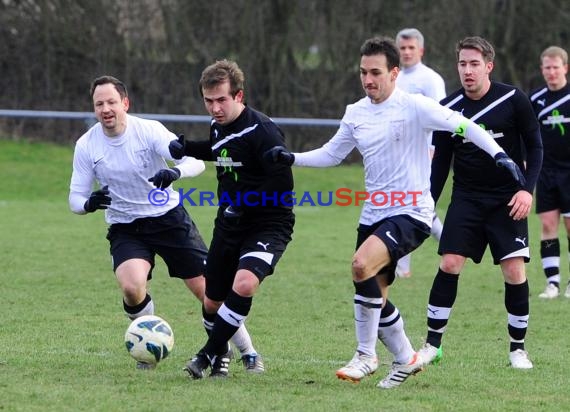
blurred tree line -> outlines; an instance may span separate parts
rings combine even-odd
[[[526,91],[541,84],[539,53],[550,44],[569,49],[570,2],[549,0],[480,0],[476,1],[452,0],[255,0],[0,0],[0,109],[91,111],[92,105],[88,93],[91,79],[103,74],[111,74],[126,82],[131,98],[131,113],[206,114],[196,86],[202,69],[217,59],[230,58],[238,62],[246,74],[246,97],[248,104],[274,117],[341,118],[346,105],[363,96],[358,76],[359,48],[365,39],[374,35],[394,36],[401,27],[417,27],[426,38],[424,62],[442,74],[449,93],[459,86],[455,63],[455,43],[467,35],[480,35],[493,42],[497,53],[493,79],[514,84]],[[14,138],[24,135],[71,145],[85,130],[85,123],[66,120],[0,119],[0,134]],[[296,151],[315,147],[334,133],[334,128],[297,127],[283,127],[290,146]],[[204,135],[206,125],[166,124],[171,130],[189,135]]]

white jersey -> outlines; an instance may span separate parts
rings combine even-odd
[[[415,94],[421,94],[427,97],[429,97],[439,102],[446,97],[445,84],[443,79],[437,72],[420,62],[415,65],[410,67],[401,69],[396,79],[396,85],[404,91]]]
[[[327,167],[337,165],[356,147],[363,158],[365,177],[365,188],[370,197],[365,201],[360,218],[360,223],[370,225],[391,216],[406,214],[422,222],[431,227],[434,210],[434,203],[430,193],[430,161],[426,136],[435,130],[444,130],[464,134],[473,142],[492,156],[503,151],[488,133],[459,114],[429,98],[418,94],[410,94],[396,88],[390,97],[382,103],[374,104],[366,97],[347,107],[339,128],[335,135],[321,148],[303,153],[295,153],[295,166]],[[402,200],[402,194],[407,194]]]
[[[70,186],[69,204],[72,211],[79,214],[85,214],[84,204],[93,190],[93,184],[96,180],[101,188],[107,184],[112,200],[111,205],[104,211],[107,224],[122,223],[129,223],[138,218],[159,216],[164,214],[179,204],[179,194],[170,186],[151,202],[150,193],[157,188],[148,179],[161,169],[168,168],[165,159],[173,160],[168,149],[169,143],[177,137],[159,122],[127,115],[127,124],[125,132],[121,136],[109,137],[104,134],[101,124],[98,123],[89,129],[76,143],[73,161],[73,169]],[[188,157],[175,162],[177,167],[181,172],[181,177],[198,175],[205,169],[204,162]]]

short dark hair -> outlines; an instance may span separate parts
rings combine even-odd
[[[483,59],[486,63],[494,61],[495,55],[495,51],[493,47],[490,42],[481,37],[477,36],[473,36],[471,37],[467,37],[457,43],[456,50],[456,56],[459,61],[459,54],[461,50],[466,49],[478,50],[482,55]]]
[[[388,37],[374,37],[366,40],[362,45],[360,49],[360,56],[370,56],[382,54],[386,57],[388,69],[390,70],[395,67],[399,67],[399,51],[393,39]]]
[[[245,77],[243,72],[235,61],[224,59],[215,62],[204,69],[199,82],[199,90],[201,95],[203,96],[203,89],[209,89],[227,81],[230,83],[230,93],[234,98],[238,92],[244,89]]]
[[[96,87],[100,85],[109,84],[113,84],[115,88],[118,92],[122,99],[129,96],[125,84],[116,78],[108,75],[104,75],[95,79],[91,84],[90,91],[90,95],[92,99]]]

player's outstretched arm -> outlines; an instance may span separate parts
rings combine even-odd
[[[278,163],[283,164],[289,166],[293,165],[295,159],[295,155],[288,150],[283,146],[275,146],[268,150],[263,154],[263,158],[270,163]]]

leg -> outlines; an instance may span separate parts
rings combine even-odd
[[[378,364],[376,353],[377,330],[379,322],[383,300],[381,290],[375,276],[381,269],[390,263],[390,257],[386,246],[382,240],[375,236],[369,236],[357,250],[353,257],[352,266],[353,281],[355,288],[354,304],[356,336],[358,345],[357,350],[353,358],[347,365],[336,372],[337,378],[354,382],[358,382],[364,377],[372,374],[376,371]]]
[[[194,296],[202,303],[204,299],[205,287],[205,280],[204,276],[200,275],[192,278],[183,279],[184,283]]]
[[[396,387],[402,384],[408,377],[422,371],[422,366],[421,359],[414,350],[404,330],[404,322],[397,308],[389,301],[385,300],[385,305],[382,310],[378,332],[378,336],[389,352],[394,355],[394,361],[388,375],[377,384],[378,388],[388,389]]]
[[[430,293],[427,311],[427,320],[428,332],[426,343],[419,351],[423,364],[427,364],[437,362],[441,356],[441,340],[446,329],[457,294],[459,274],[465,264],[466,258],[460,255],[448,254],[444,254],[442,257],[439,270],[434,279]]]
[[[438,216],[434,213],[434,217],[432,223],[431,234],[439,243],[443,229],[443,224]]]
[[[510,338],[510,360],[512,368],[523,369],[529,369],[533,367],[527,353],[524,348],[524,344],[529,318],[529,290],[525,272],[524,260],[522,256],[502,260],[500,264],[505,281],[505,305],[508,315],[508,331]]]
[[[547,280],[547,285],[545,291],[538,295],[544,299],[552,299],[559,296],[560,282],[560,243],[558,237],[558,227],[560,219],[560,210],[552,210],[546,212],[540,213],[539,217],[541,221],[541,238],[540,251],[543,269]]]
[[[397,277],[403,278],[407,278],[411,277],[411,254],[407,254],[398,260],[396,271],[395,273]]]
[[[244,324],[239,327],[239,328],[233,336],[232,335],[231,342],[239,349],[242,358],[249,356],[256,355],[256,351],[253,345],[252,340]],[[188,288],[199,301],[203,303],[205,292],[205,279],[202,275],[194,278],[184,279],[185,284]],[[209,335],[209,333],[213,326],[215,315],[223,302],[212,301],[210,305],[213,311],[209,314],[205,310],[204,305],[202,308],[204,327]],[[257,361],[258,365],[251,365],[249,370],[253,369],[256,372],[263,372],[263,367]]]
[[[148,274],[151,269],[151,264],[147,261],[143,259],[129,259],[119,264],[115,271],[116,277],[123,294],[123,307],[129,319],[133,320],[142,316],[154,314],[154,303],[146,288]],[[137,361],[136,368],[142,370],[154,369],[156,365]]]
[[[570,258],[570,213],[563,213],[563,219],[566,231],[567,238],[568,242],[567,244],[568,250],[568,255]],[[570,281],[569,279],[564,295],[566,298],[570,298]]]
[[[124,308],[129,318],[134,319],[141,316],[154,314],[154,304],[151,298],[147,293],[146,283],[148,275],[151,269],[151,265],[147,260],[135,258],[137,259],[129,259],[121,263],[115,270],[116,277],[123,294],[123,298]]]

